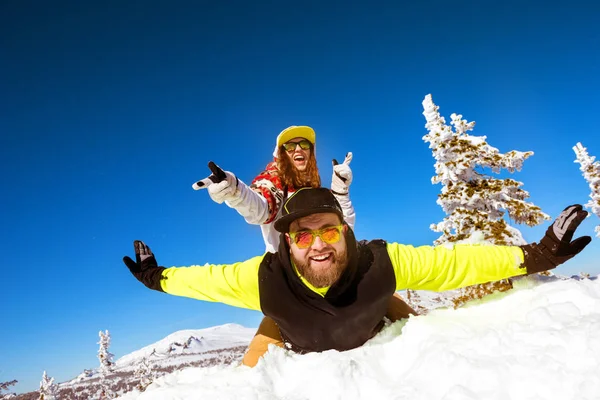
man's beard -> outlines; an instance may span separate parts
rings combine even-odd
[[[312,285],[317,288],[320,288],[332,286],[340,277],[344,270],[346,269],[348,261],[347,254],[347,249],[342,254],[333,251],[332,256],[331,265],[325,270],[315,271],[310,265],[311,261],[308,256],[303,260],[296,259],[292,253],[290,255],[299,273]]]

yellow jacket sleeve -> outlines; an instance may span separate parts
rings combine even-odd
[[[165,269],[162,273],[161,286],[162,290],[169,294],[206,301],[219,302],[237,307],[260,310],[260,301],[258,285],[258,269],[265,255],[255,257],[246,261],[231,264],[182,267],[173,267]]]
[[[514,276],[527,274],[526,268],[520,268],[524,258],[523,252],[520,247],[514,246],[473,245],[465,244],[450,246],[426,246],[416,247],[392,243],[387,243],[387,250],[392,262],[396,278],[396,290],[408,289],[438,291],[446,291],[476,284],[504,279]]]

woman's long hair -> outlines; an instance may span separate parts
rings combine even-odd
[[[314,146],[311,145],[309,158],[306,169],[302,172],[297,170],[289,156],[282,146],[278,147],[277,162],[278,173],[284,188],[291,187],[298,189],[304,187],[320,188],[321,183],[315,156],[314,155]]]

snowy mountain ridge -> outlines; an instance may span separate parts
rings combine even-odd
[[[113,372],[108,378],[112,389],[117,393],[124,393],[134,389],[140,380],[134,373],[145,359],[156,376],[162,376],[171,372],[191,367],[204,367],[220,365],[238,364],[257,328],[249,328],[233,323],[223,325],[201,329],[188,329],[175,332],[156,342],[121,357],[114,364]],[[97,398],[100,382],[98,368],[86,370],[73,379],[58,385],[58,399],[80,400]],[[39,392],[30,392],[13,397],[17,400],[30,400],[39,399]]]
[[[156,342],[119,358],[115,363],[118,368],[134,365],[138,363],[144,358],[148,358],[151,360],[159,360],[178,355],[186,355],[203,353],[218,350],[247,345],[256,331],[256,328],[247,328],[237,324],[231,323],[202,329],[194,329],[182,330],[175,332]]]

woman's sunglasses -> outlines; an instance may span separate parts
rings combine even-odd
[[[332,244],[336,243],[340,240],[344,224],[335,226],[328,227],[318,230],[304,230],[296,232],[290,232],[289,235],[297,246],[298,248],[303,249],[309,248],[313,244],[316,237],[320,237],[322,241],[328,244]]]
[[[287,152],[291,152],[295,151],[296,147],[299,145],[301,149],[306,150],[310,149],[311,147],[311,142],[305,139],[302,140],[298,142],[289,142],[285,143],[282,145],[285,151]]]

